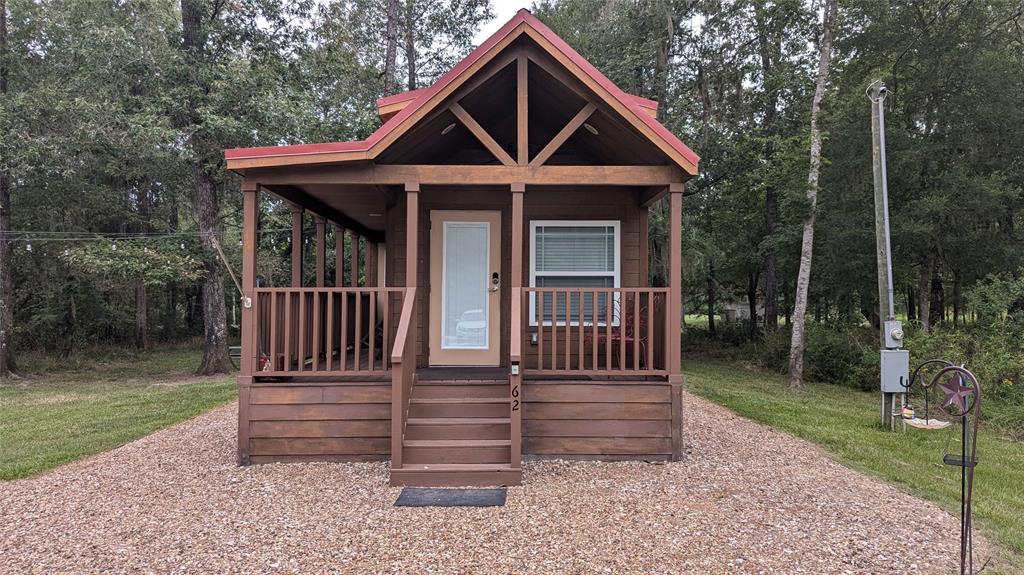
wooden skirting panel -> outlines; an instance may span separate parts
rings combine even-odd
[[[523,453],[536,459],[623,460],[672,460],[673,450],[672,430],[673,422],[671,384],[658,382],[610,382],[534,381],[523,384]]]
[[[378,382],[350,383],[293,382],[285,384],[253,383],[249,396],[249,442],[251,463],[327,461],[377,461],[390,459],[390,431],[391,385]]]

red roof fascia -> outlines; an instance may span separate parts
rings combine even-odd
[[[519,10],[515,16],[432,85],[421,89],[378,100],[378,105],[384,100],[393,103],[403,96],[415,95],[415,100],[390,118],[365,140],[328,143],[229,149],[224,151],[226,159],[234,159],[273,156],[307,155],[340,152],[366,151],[392,131],[439,92],[450,84],[520,24],[525,22],[549,41],[614,97],[628,108],[670,146],[695,165],[699,162],[699,156],[656,120],[638,108],[643,106],[641,99],[656,107],[658,102],[629,95],[613,83],[548,27],[524,8]]]

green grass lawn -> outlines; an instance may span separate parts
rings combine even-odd
[[[907,433],[891,433],[880,426],[878,395],[826,384],[807,384],[802,391],[788,391],[781,376],[748,370],[720,360],[691,359],[684,362],[688,390],[746,417],[787,432],[821,446],[846,465],[887,480],[918,496],[935,502],[955,515],[959,515],[960,479],[959,469],[941,463],[948,442],[952,450],[959,451],[959,443],[949,430],[929,431],[908,428]],[[1006,561],[1024,568],[1024,444],[999,437],[983,426],[978,438],[979,465],[976,469],[974,497],[975,524],[1007,553]]]
[[[146,353],[107,349],[83,351],[74,360],[61,362],[19,356],[21,364],[34,367],[20,379],[0,384],[0,481],[28,477],[72,461],[119,446],[162,428],[195,416],[236,398],[235,377],[198,378],[190,376],[199,360],[198,350],[190,347],[172,347]]]

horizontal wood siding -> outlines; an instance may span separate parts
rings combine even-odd
[[[262,383],[252,385],[249,401],[249,422],[251,459],[253,463],[276,461],[355,461],[388,460],[390,451],[391,384],[305,383],[280,384]]]
[[[630,382],[574,382],[540,381],[523,384],[523,452],[531,457],[606,460],[668,460],[672,454],[672,408],[671,387],[666,383]]]

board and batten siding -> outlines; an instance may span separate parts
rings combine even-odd
[[[250,459],[252,463],[283,461],[376,461],[390,459],[391,383],[259,383],[252,386],[249,399]]]
[[[672,456],[673,436],[673,403],[671,385],[661,382],[573,382],[540,381],[523,383],[523,453],[529,457],[592,460],[670,460]]]

